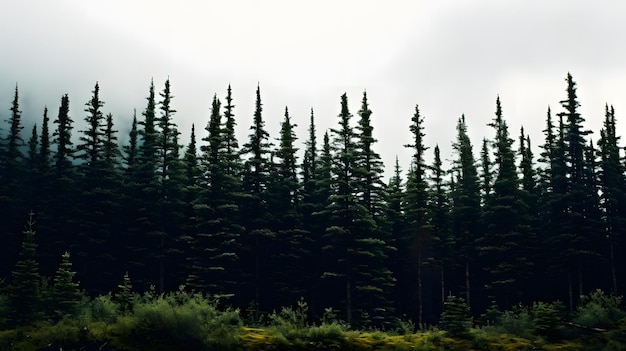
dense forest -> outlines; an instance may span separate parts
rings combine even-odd
[[[192,127],[189,140],[181,140],[176,121],[176,106],[169,79],[160,90],[150,83],[144,109],[136,113],[131,126],[116,127],[114,117],[106,111],[97,82],[83,111],[69,111],[69,95],[62,95],[58,112],[42,107],[41,122],[25,130],[18,88],[0,131],[0,290],[7,303],[7,325],[27,323],[38,317],[42,295],[62,308],[79,289],[82,295],[94,297],[121,291],[129,281],[136,292],[203,292],[223,305],[238,308],[245,317],[253,319],[305,299],[310,320],[318,320],[329,310],[350,325],[389,328],[406,319],[422,324],[437,324],[448,295],[462,298],[476,315],[496,306],[503,310],[540,301],[562,301],[566,309],[574,310],[584,296],[598,289],[615,294],[625,290],[626,164],[617,131],[614,107],[606,105],[603,128],[592,137],[580,112],[575,80],[568,73],[562,101],[544,116],[544,139],[532,142],[522,127],[519,133],[509,129],[500,97],[496,97],[492,122],[495,138],[470,141],[465,116],[458,117],[455,137],[452,154],[447,165],[437,145],[424,145],[424,119],[418,107],[406,120],[413,139],[407,146],[413,154],[409,169],[403,170],[396,160],[391,179],[384,179],[384,165],[377,151],[367,93],[362,94],[359,111],[351,113],[346,94],[340,97],[336,127],[320,134],[311,109],[307,136],[297,136],[287,107],[278,136],[270,136],[265,127],[261,89],[257,88],[254,116],[236,117],[234,92],[229,85],[222,99],[214,95],[209,119],[199,128]],[[238,140],[234,127],[253,117],[246,140]],[[121,138],[117,129],[130,130],[128,137]],[[121,146],[117,138],[129,141]]]

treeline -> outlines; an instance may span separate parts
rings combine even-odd
[[[400,318],[428,324],[438,320],[446,295],[462,296],[478,314],[493,302],[505,309],[523,302],[563,300],[572,310],[582,295],[599,288],[616,294],[624,289],[624,241],[626,201],[625,170],[613,107],[607,105],[603,125],[595,144],[584,126],[573,78],[568,73],[566,95],[555,115],[548,108],[540,153],[534,155],[529,136],[522,129],[516,142],[510,131],[498,96],[492,122],[495,138],[482,140],[476,154],[463,115],[457,121],[452,165],[445,167],[437,144],[431,149],[424,144],[424,118],[417,107],[407,121],[412,137],[412,162],[405,173],[396,162],[392,178],[386,182],[371,122],[372,115],[365,92],[356,116],[349,111],[347,95],[341,95],[337,127],[324,132],[320,142],[312,109],[307,136],[300,143],[286,107],[278,139],[271,138],[265,127],[260,88],[256,92],[256,106],[246,142],[240,143],[235,133],[235,103],[230,85],[223,101],[214,95],[209,119],[202,130],[191,129],[190,139],[183,143],[174,117],[176,112],[169,79],[158,93],[151,82],[145,109],[133,118],[127,143],[120,146],[113,116],[105,113],[98,83],[81,113],[69,112],[69,95],[62,96],[57,114],[44,108],[41,123],[24,132],[17,86],[8,117],[0,136],[0,274],[5,292],[30,273],[33,293],[46,288],[60,264],[69,265],[69,251],[80,287],[93,296],[116,290],[126,272],[138,291],[172,291],[181,286],[219,298],[226,305],[238,307],[251,319],[304,298],[310,303],[311,318],[319,318],[328,306],[353,326],[390,326]],[[24,269],[24,240],[34,231],[35,268]],[[73,116],[79,115],[85,120],[76,131]],[[431,151],[435,158],[430,165],[424,160]]]

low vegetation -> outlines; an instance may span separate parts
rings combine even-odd
[[[89,299],[84,298],[72,314],[51,314],[39,321],[16,327],[8,327],[0,332],[0,350],[183,350],[364,350],[520,350],[623,350],[626,346],[626,315],[620,297],[596,291],[584,297],[580,305],[574,313],[568,313],[560,302],[550,303],[535,303],[530,306],[518,306],[508,311],[501,311],[493,306],[474,320],[462,299],[450,297],[438,326],[417,328],[412,322],[404,321],[394,330],[367,329],[355,330],[340,320],[330,308],[315,322],[310,320],[307,302],[302,299],[292,306],[260,316],[256,320],[242,311],[222,306],[221,301],[181,288],[177,291],[167,294],[158,294],[151,290],[142,294],[132,293],[120,286],[120,292]],[[1,298],[0,310],[7,311],[6,299]]]

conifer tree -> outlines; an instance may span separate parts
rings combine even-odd
[[[490,156],[489,142],[485,137],[482,142],[481,157],[481,172],[480,176],[481,178],[482,200],[483,205],[488,202],[490,197],[492,194],[493,179],[492,178],[492,164]]]
[[[232,229],[232,211],[236,212],[235,207],[232,203],[232,185],[229,180],[233,180],[227,172],[227,161],[225,135],[222,120],[220,100],[215,95],[213,99],[210,118],[206,128],[208,135],[203,139],[206,143],[201,146],[198,198],[193,208],[196,217],[194,234],[190,238],[191,247],[193,254],[190,259],[191,269],[188,281],[191,286],[201,288],[218,297],[231,297],[234,293],[234,285],[237,281],[235,265],[238,257],[235,250],[239,232]]]
[[[25,325],[40,319],[41,303],[39,266],[37,259],[37,245],[35,240],[34,219],[34,215],[31,211],[23,233],[23,237],[16,264],[11,276],[11,284],[9,288],[8,301],[9,311],[8,315],[9,319],[13,325]]]
[[[458,156],[453,170],[456,175],[452,192],[452,206],[451,210],[452,222],[452,231],[458,257],[457,263],[463,267],[465,301],[469,304],[471,295],[470,274],[472,266],[476,261],[476,250],[474,241],[481,232],[481,215],[479,182],[475,159],[473,155],[471,142],[467,133],[467,128],[464,116],[460,116],[457,125],[457,140],[452,146]]]
[[[419,107],[416,105],[414,114],[409,128],[412,134],[412,143],[405,146],[414,150],[411,162],[411,171],[408,178],[406,193],[406,215],[412,229],[404,239],[398,245],[402,248],[412,248],[408,253],[410,258],[409,262],[414,262],[404,274],[403,279],[416,280],[417,286],[415,286],[416,299],[412,299],[418,307],[417,320],[420,325],[424,320],[424,308],[425,304],[423,293],[424,275],[423,271],[425,262],[432,258],[433,233],[428,211],[429,196],[426,172],[428,168],[424,159],[427,148],[424,144],[424,117],[420,115]]]
[[[487,287],[493,291],[495,295],[502,298],[504,307],[508,308],[511,303],[518,302],[525,287],[523,279],[525,272],[529,272],[529,239],[532,234],[524,222],[527,203],[523,203],[515,161],[515,153],[512,148],[513,140],[509,134],[507,124],[502,115],[501,103],[498,96],[496,103],[496,116],[490,125],[495,131],[495,138],[493,143],[496,169],[496,177],[493,187],[494,194],[485,205],[486,229],[485,235],[478,240],[478,248],[488,274],[487,281]]]
[[[624,187],[626,183],[624,176],[624,166],[621,161],[622,157],[620,152],[619,141],[620,137],[616,134],[616,127],[615,112],[613,106],[605,105],[605,118],[603,127],[600,133],[600,140],[598,141],[600,162],[599,179],[602,197],[602,209],[604,213],[604,223],[606,230],[606,236],[608,240],[608,263],[610,271],[611,283],[610,285],[613,292],[617,294],[618,286],[616,264],[616,247],[619,242],[619,238],[624,237],[624,216],[626,212]]]
[[[361,174],[359,176],[363,178],[361,182],[362,191],[361,200],[370,215],[380,224],[383,220],[382,215],[383,200],[385,196],[385,185],[382,179],[383,171],[384,166],[380,156],[373,148],[377,141],[372,134],[373,130],[370,117],[373,113],[369,108],[366,91],[364,91],[362,101],[361,108],[358,112],[359,118],[356,128],[356,133],[357,137],[356,146],[360,154],[360,160],[358,160],[358,169]]]
[[[360,157],[356,142],[356,135],[350,123],[352,116],[348,108],[347,95],[343,94],[341,98],[341,111],[339,115],[339,129],[330,129],[334,139],[330,145],[334,155],[331,169],[334,177],[334,183],[326,210],[329,215],[329,225],[324,236],[324,253],[326,265],[324,276],[341,278],[335,288],[337,292],[344,290],[343,298],[347,323],[357,321],[361,324],[371,322],[380,325],[389,321],[384,311],[376,310],[378,306],[390,306],[390,302],[385,295],[385,291],[393,287],[393,280],[390,270],[385,266],[388,250],[387,243],[376,235],[377,229],[375,221],[358,199],[361,181],[357,168]],[[361,317],[356,317],[353,313],[358,313]]]
[[[557,115],[564,120],[562,126],[563,140],[566,169],[567,192],[565,198],[566,218],[562,224],[563,232],[556,239],[562,252],[559,262],[564,267],[568,282],[568,293],[571,307],[574,303],[573,284],[577,282],[577,297],[583,296],[583,268],[594,253],[590,248],[590,242],[600,239],[585,231],[587,227],[585,211],[587,192],[596,190],[586,188],[585,179],[585,165],[584,151],[587,145],[585,138],[590,132],[583,129],[584,119],[578,111],[579,104],[576,90],[576,84],[569,72],[566,79],[567,85],[567,98],[560,102],[564,110]]]
[[[277,301],[293,301],[309,293],[311,281],[317,278],[316,273],[310,264],[313,243],[308,232],[303,226],[301,195],[301,185],[298,176],[297,139],[294,129],[298,126],[292,123],[287,106],[285,109],[284,119],[281,125],[279,143],[274,152],[275,157],[274,164],[275,175],[270,182],[270,197],[272,213],[275,220],[273,228],[276,232],[276,240],[274,248],[275,255],[273,264],[277,267],[276,271],[274,289],[279,294]]]
[[[275,235],[271,228],[271,220],[269,211],[267,207],[268,199],[267,187],[271,164],[269,134],[266,130],[262,114],[262,106],[260,89],[257,85],[254,115],[248,141],[244,146],[244,152],[249,155],[246,161],[243,176],[243,189],[250,195],[243,199],[242,214],[246,231],[243,240],[246,244],[246,253],[242,262],[246,281],[253,283],[250,291],[254,294],[249,297],[254,306],[256,315],[260,309],[264,307],[266,284],[269,283],[262,278],[268,272],[269,258],[266,254],[270,248]]]
[[[173,98],[169,78],[165,82],[163,91],[159,93],[162,99],[159,103],[160,117],[156,120],[159,130],[156,139],[156,149],[158,160],[156,173],[158,184],[158,193],[159,197],[156,204],[159,214],[155,222],[156,230],[152,234],[154,242],[157,246],[153,258],[158,268],[158,288],[162,293],[166,288],[166,276],[168,280],[168,287],[172,288],[183,282],[177,271],[183,264],[177,254],[182,244],[180,226],[182,215],[181,206],[182,176],[182,163],[180,159],[180,145],[178,141],[179,132],[173,118],[176,111],[172,107],[171,103]]]
[[[111,218],[117,218],[117,190],[119,186],[117,167],[119,152],[113,127],[112,115],[105,116],[102,110],[104,103],[101,99],[99,84],[96,83],[90,99],[85,105],[86,118],[86,129],[81,131],[77,148],[77,157],[83,161],[79,166],[79,170],[82,177],[80,198],[81,204],[79,208],[80,218],[77,238],[70,244],[77,257],[80,278],[87,290],[104,292],[110,288],[114,283],[116,257],[120,254],[118,246],[110,245],[118,241],[115,235],[119,232]],[[102,250],[101,247],[109,247],[109,250]]]
[[[157,175],[158,162],[157,143],[158,134],[156,128],[157,119],[156,114],[157,107],[154,84],[151,79],[145,110],[142,112],[143,120],[138,122],[140,128],[138,132],[139,137],[138,146],[136,185],[138,190],[138,202],[135,206],[126,206],[124,210],[131,219],[128,230],[129,236],[127,245],[129,256],[128,266],[130,273],[138,277],[135,282],[140,289],[156,283],[158,279],[154,273],[149,274],[149,266],[157,264],[150,260],[158,247],[157,241],[161,233],[158,222],[161,214],[157,205],[160,198],[159,181]],[[128,205],[134,204],[129,201]]]
[[[450,266],[453,261],[453,239],[450,234],[450,209],[449,188],[444,179],[446,172],[443,168],[443,163],[441,159],[440,149],[437,144],[434,149],[434,159],[431,168],[429,197],[430,201],[428,205],[433,234],[436,239],[434,247],[434,262],[439,265],[440,287],[440,302],[442,311],[446,296],[446,271],[450,270]]]
[[[79,283],[74,281],[74,277],[77,273],[72,270],[72,265],[69,252],[66,252],[61,255],[61,261],[54,277],[51,299],[51,306],[57,318],[62,318],[68,316],[74,316],[78,311],[78,306],[82,299],[82,295],[79,289]]]
[[[76,166],[74,166],[75,152],[72,139],[73,121],[69,113],[69,98],[67,94],[61,96],[61,102],[57,118],[52,122],[57,125],[52,135],[55,152],[53,157],[54,169],[50,197],[50,205],[47,211],[42,214],[42,221],[46,221],[43,227],[47,228],[46,235],[42,236],[46,249],[43,253],[46,265],[41,267],[46,275],[53,275],[53,271],[47,272],[45,268],[54,269],[56,261],[61,254],[68,249],[68,242],[67,233],[76,233],[77,221],[75,214],[78,199],[77,198],[79,191],[77,185]]]
[[[115,299],[120,305],[121,309],[123,313],[127,313],[132,312],[133,302],[134,304],[135,295],[133,292],[133,287],[132,282],[129,276],[128,272],[125,272],[123,278],[122,283],[117,286],[119,290],[115,295]]]
[[[20,225],[17,218],[26,211],[24,207],[24,198],[20,193],[22,186],[21,181],[23,178],[23,164],[24,160],[23,149],[25,144],[21,134],[23,129],[19,107],[19,97],[18,88],[16,84],[12,105],[10,109],[11,113],[7,121],[9,125],[9,129],[4,142],[0,146],[5,145],[4,151],[0,148],[0,188],[0,206],[3,210],[4,222],[0,231],[1,236],[0,245],[3,249],[2,256],[12,261],[16,252],[8,251],[7,248],[14,247],[13,243],[17,239]],[[9,267],[9,262],[5,262],[4,267]]]

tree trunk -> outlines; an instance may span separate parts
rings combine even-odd
[[[470,269],[469,260],[466,260],[465,271],[465,275],[466,295],[466,302],[470,307]]]
[[[418,321],[420,328],[423,323],[423,295],[422,272],[422,244],[418,237],[417,260],[417,269],[418,291]]]
[[[610,266],[611,272],[612,286],[613,292],[616,296],[618,293],[618,289],[616,273],[615,264],[614,243],[613,244],[612,230],[609,234],[609,238],[610,258]]]
[[[570,312],[573,312],[574,310],[573,295],[573,289],[572,276],[570,271],[568,274],[568,286],[569,304],[569,308]]]

